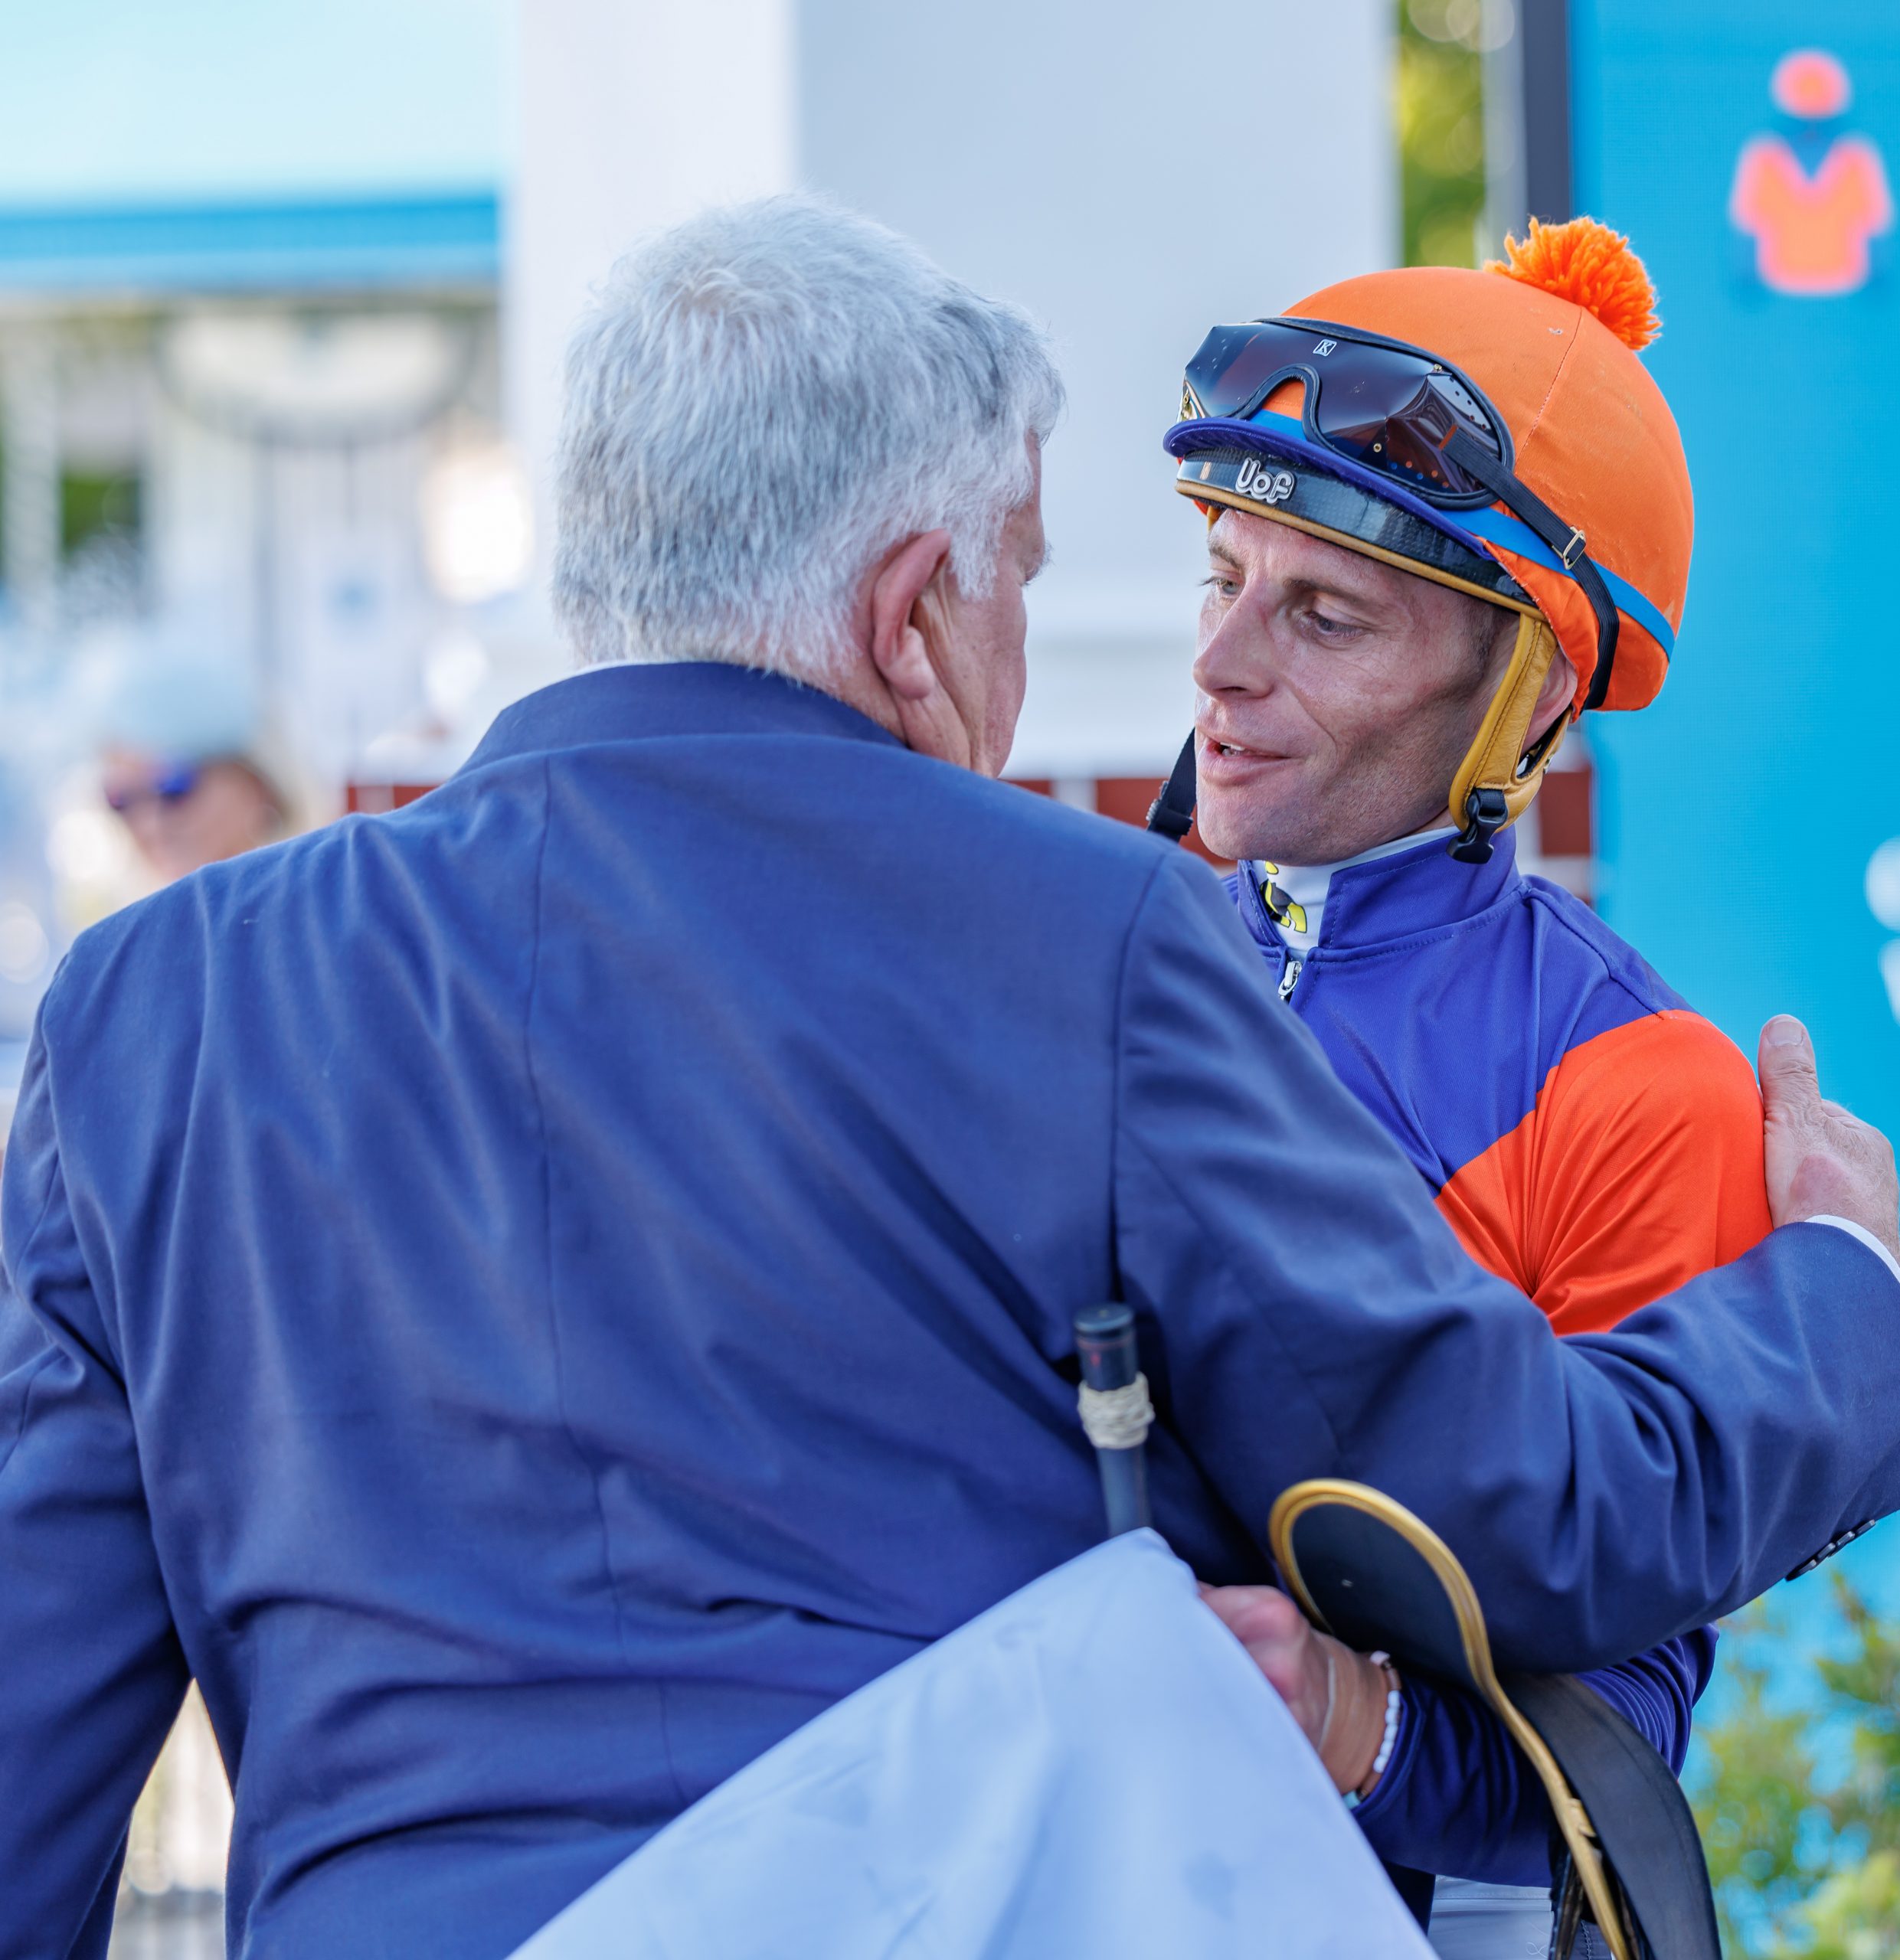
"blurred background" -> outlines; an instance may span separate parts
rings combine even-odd
[[[0,0],[0,1104],[11,1096],[37,999],[71,936],[110,910],[199,864],[352,810],[388,810],[443,779],[505,702],[564,669],[543,598],[561,349],[589,287],[633,236],[715,199],[810,184],[905,230],[958,275],[1025,304],[1058,338],[1073,403],[1046,467],[1053,567],[1032,596],[1031,690],[1010,773],[1043,794],[1138,821],[1188,724],[1199,535],[1159,449],[1185,361],[1210,322],[1279,310],[1325,282],[1384,263],[1479,263],[1526,217],[1590,211],[1630,234],[1660,287],[1664,335],[1648,358],[1681,420],[1699,495],[1697,565],[1671,684],[1644,716],[1599,718],[1567,747],[1522,840],[1532,864],[1588,898],[1745,1047],[1777,1008],[1808,1019],[1830,1088],[1891,1129],[1900,1125],[1900,773],[1885,756],[1900,698],[1890,595],[1878,380],[1897,324],[1887,161],[1900,145],[1900,18],[1862,0],[1258,0],[1192,13],[1152,0],[966,0],[948,11],[844,0],[343,0],[298,11],[247,0]],[[1732,1629],[1691,1769],[1735,1953],[1900,1955],[1900,1571],[1880,1531]],[[220,1890],[231,1805],[216,1746],[194,1704],[167,1749],[132,1828],[116,1953],[191,1960],[221,1952]]]

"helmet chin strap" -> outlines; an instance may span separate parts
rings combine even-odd
[[[1483,864],[1492,856],[1494,838],[1530,805],[1573,717],[1566,707],[1533,743],[1530,722],[1557,650],[1555,634],[1541,615],[1519,614],[1512,656],[1475,737],[1454,777],[1448,799],[1449,822],[1460,832],[1448,848],[1460,861]],[[1186,836],[1194,820],[1197,792],[1195,732],[1191,730],[1147,815],[1146,829],[1178,841]]]
[[[1558,750],[1572,717],[1565,707],[1532,743],[1530,723],[1557,651],[1555,632],[1541,615],[1520,614],[1512,658],[1469,749],[1454,776],[1448,798],[1449,821],[1460,833],[1450,847],[1450,854],[1461,861],[1482,864],[1491,858],[1495,836],[1520,815],[1536,795],[1543,773]]]
[[[1185,838],[1193,823],[1197,799],[1196,731],[1191,729],[1170,773],[1149,810],[1145,826],[1149,831],[1163,835],[1177,842]]]

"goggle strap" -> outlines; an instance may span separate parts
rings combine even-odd
[[[1582,532],[1566,523],[1512,472],[1461,428],[1455,430],[1444,446],[1444,454],[1490,490],[1550,548],[1590,602],[1598,626],[1597,661],[1580,712],[1600,707],[1609,688],[1620,632],[1619,613],[1607,586],[1584,547]]]

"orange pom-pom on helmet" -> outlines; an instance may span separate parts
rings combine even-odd
[[[1525,241],[1506,238],[1506,261],[1488,261],[1484,270],[1499,273],[1582,307],[1633,351],[1640,352],[1655,341],[1662,325],[1654,311],[1656,296],[1646,270],[1624,237],[1588,217],[1551,226],[1532,218]]]
[[[1165,445],[1179,461],[1176,487],[1212,516],[1225,506],[1280,521],[1517,612],[1520,626],[1512,658],[1447,799],[1461,855],[1482,861],[1494,834],[1528,807],[1569,720],[1586,709],[1643,707],[1662,687],[1686,595],[1694,524],[1689,477],[1674,419],[1638,355],[1658,332],[1653,286],[1627,240],[1594,220],[1581,218],[1506,242],[1507,262],[1482,270],[1425,267],[1376,273],[1322,289],[1275,318],[1212,329],[1187,370],[1181,413]],[[1579,677],[1571,708],[1547,730],[1532,731],[1528,721],[1558,645]]]

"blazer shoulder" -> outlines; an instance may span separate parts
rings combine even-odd
[[[1156,859],[1183,855],[1173,842],[1136,826],[1063,802],[1012,782],[899,751],[882,753],[888,762],[923,771],[945,802],[946,815],[953,809],[962,821],[993,821],[1034,837],[1042,848],[1084,861],[1094,861],[1151,872]]]
[[[143,997],[135,1020],[147,1030],[168,1006],[182,1008],[201,992],[213,965],[232,958],[252,925],[285,893],[309,877],[312,861],[325,856],[336,862],[349,848],[348,829],[372,819],[348,816],[304,834],[201,868],[107,916],[80,933],[67,952],[41,1005],[42,1024],[51,1039],[70,1017],[85,1015],[92,1004],[132,989]]]
[[[1176,861],[1212,879],[1208,868],[1169,841],[1133,825],[1066,805],[1018,786],[900,750],[878,753],[870,766],[891,776],[893,819],[906,825],[913,850],[927,861],[934,880],[974,879],[998,906],[1054,905],[1067,916],[1078,904],[1099,909],[1104,926],[1130,918],[1162,868]]]

